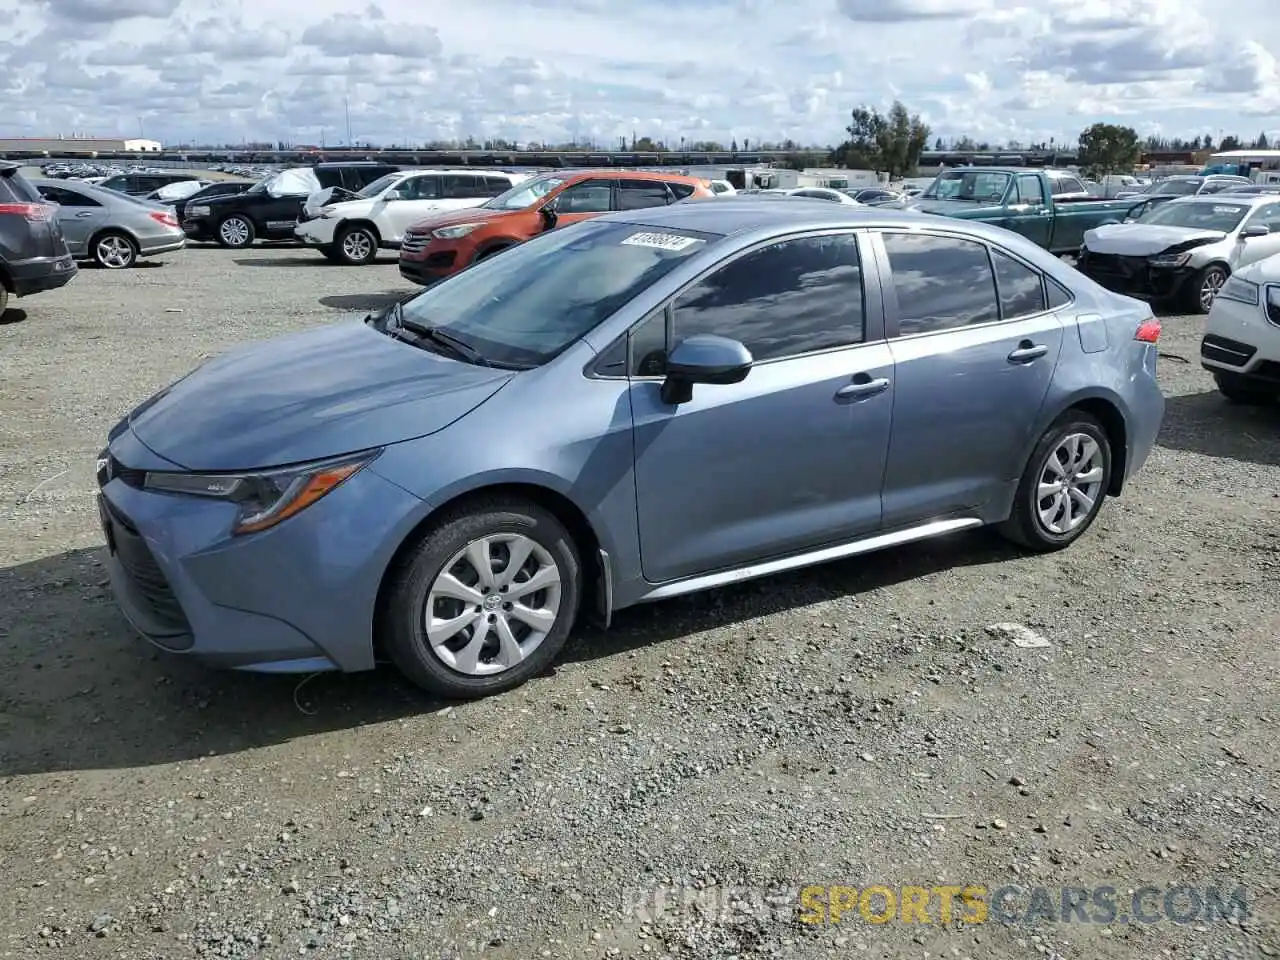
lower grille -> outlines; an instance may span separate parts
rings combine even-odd
[[[1232,366],[1243,367],[1253,356],[1258,349],[1254,346],[1216,335],[1210,334],[1203,337],[1201,345],[1201,355],[1204,359]]]
[[[103,524],[109,527],[107,532],[108,542],[121,568],[135,587],[156,620],[175,633],[190,633],[190,625],[166,577],[156,562],[151,550],[130,521],[104,498]]]

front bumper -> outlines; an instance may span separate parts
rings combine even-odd
[[[10,263],[9,270],[16,298],[61,288],[77,275],[78,270],[71,253],[58,257],[38,258]]]
[[[384,571],[422,502],[366,467],[309,508],[268,530],[239,537],[228,534],[237,509],[231,503],[144,490],[141,470],[125,465],[141,451],[136,438],[126,429],[110,445],[111,475],[100,475],[99,508],[108,548],[108,570],[113,592],[125,616],[146,639],[170,653],[190,656],[214,666],[261,672],[353,671],[374,668],[373,631],[376,600]]]
[[[1082,248],[1077,258],[1076,269],[1109,290],[1142,299],[1161,300],[1175,299],[1182,293],[1188,281],[1196,275],[1197,270],[1191,266],[1177,267],[1152,266],[1146,256],[1133,257],[1110,254],[1098,254]]]
[[[320,217],[314,219],[298,222],[294,228],[294,236],[302,243],[313,246],[327,246],[333,244],[337,221],[332,219]]]
[[[1280,386],[1280,315],[1269,321],[1264,312],[1268,308],[1261,304],[1249,304],[1225,298],[1218,298],[1206,323],[1206,332],[1201,342],[1201,365],[1210,372],[1230,375],[1234,381],[1273,388]]]

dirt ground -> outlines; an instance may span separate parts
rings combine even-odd
[[[1160,443],[1144,471],[1075,548],[1051,557],[1026,557],[980,532],[622,613],[611,632],[580,631],[554,673],[497,699],[451,707],[425,699],[390,672],[306,679],[217,673],[154,651],[128,629],[108,594],[94,504],[93,461],[111,424],[138,401],[229,345],[359,314],[407,291],[391,260],[366,268],[334,268],[306,250],[274,246],[242,253],[195,247],[121,274],[88,269],[64,290],[18,302],[0,325],[0,819],[0,957],[239,958],[775,958],[1239,958],[1280,956],[1280,743],[1280,411],[1229,407],[1197,364],[1200,318],[1166,317],[1160,373],[1169,404]],[[805,924],[796,898],[804,885],[856,887],[1021,886],[1010,911],[941,920],[939,893],[927,902],[930,922],[880,922],[882,893],[833,922]],[[1116,888],[1118,916],[1027,917],[1038,887],[1057,905],[1062,887]],[[1227,919],[1208,917],[1212,894],[1245,890],[1248,910]],[[991,626],[1025,624],[1050,642],[1028,650]],[[1122,922],[1134,892],[1148,886],[1146,922]]]

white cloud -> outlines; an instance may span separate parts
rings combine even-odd
[[[837,143],[854,105],[885,107],[896,95],[925,117],[937,135],[1024,142],[1073,141],[1081,128],[1097,120],[1116,120],[1169,135],[1227,131],[1251,138],[1280,110],[1280,29],[1271,0],[1236,0],[1227,18],[1192,0],[791,0],[702,0],[694,17],[686,0],[472,0],[462,9],[398,0],[356,4],[333,0],[0,0],[0,103],[5,103],[5,134],[38,136],[81,131],[106,136],[145,132],[171,142],[257,139],[336,143],[345,137],[347,110],[356,139],[392,144],[466,137],[613,143],[633,132],[666,138]]]

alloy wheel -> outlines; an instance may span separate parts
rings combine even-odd
[[[247,223],[238,217],[232,217],[222,222],[219,228],[219,234],[221,238],[228,246],[239,247],[247,244],[250,237],[250,229]]]
[[[424,611],[427,645],[439,660],[452,669],[469,676],[486,676],[505,672],[528,658],[541,644],[557,622],[562,598],[562,573],[550,552],[528,536],[513,533],[491,535],[470,542],[446,563],[429,588]]]
[[[1200,306],[1204,312],[1208,312],[1211,308],[1216,297],[1226,280],[1226,276],[1219,270],[1210,270],[1203,278],[1199,293]]]
[[[101,265],[110,269],[120,269],[129,267],[133,261],[135,256],[133,246],[127,238],[115,235],[108,235],[97,242],[96,258]]]
[[[1042,467],[1036,493],[1038,519],[1045,531],[1058,537],[1069,534],[1089,519],[1099,504],[1105,475],[1103,452],[1097,441],[1086,433],[1070,433],[1050,452]]]
[[[351,230],[342,238],[342,250],[345,258],[351,262],[362,262],[370,258],[374,251],[373,238],[364,230]]]

